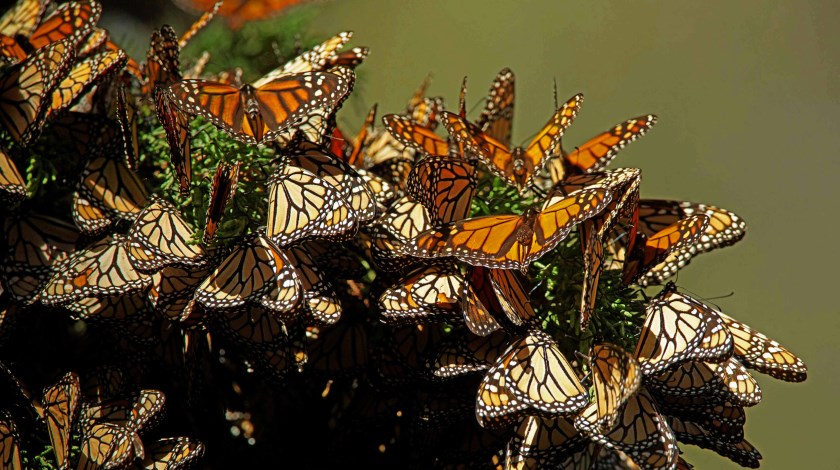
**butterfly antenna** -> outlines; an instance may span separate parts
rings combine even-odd
[[[557,82],[556,78],[554,78],[553,83],[553,92],[554,106],[554,110],[559,109],[559,104],[557,88]]]

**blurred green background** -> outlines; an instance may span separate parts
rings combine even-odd
[[[380,114],[399,111],[426,74],[434,74],[430,94],[444,96],[455,106],[462,76],[469,76],[468,106],[478,108],[496,71],[508,65],[518,79],[513,141],[525,141],[553,112],[552,83],[556,79],[561,100],[581,91],[586,97],[583,109],[565,139],[567,149],[627,118],[644,113],[657,113],[660,121],[648,135],[625,149],[611,166],[635,166],[643,170],[642,197],[680,199],[719,205],[738,213],[749,222],[747,238],[734,247],[700,257],[679,275],[678,284],[700,298],[712,299],[724,311],[776,339],[802,357],[809,367],[809,380],[802,384],[787,384],[758,374],[764,394],[763,403],[748,411],[747,438],[764,454],[762,469],[840,468],[833,445],[840,409],[835,401],[840,391],[839,345],[840,305],[834,299],[840,257],[833,243],[840,227],[836,205],[840,200],[840,134],[837,130],[840,111],[840,3],[828,1],[580,2],[546,0],[500,1],[427,1],[346,0],[320,2],[302,9],[310,18],[307,37],[320,40],[341,30],[356,31],[352,44],[371,47],[370,59],[360,68],[356,91],[342,111],[339,121],[355,133],[370,105],[378,101]],[[139,17],[151,25],[166,20],[180,25],[189,18],[169,3],[161,0],[156,8],[136,6],[122,16],[106,7],[106,22],[122,25],[121,33],[130,38],[134,29],[143,33],[127,45],[143,49],[150,28],[129,23]],[[738,468],[709,452],[687,445],[687,459],[699,468]]]

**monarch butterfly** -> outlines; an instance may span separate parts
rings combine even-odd
[[[56,462],[60,468],[66,467],[70,451],[69,440],[73,424],[80,402],[80,387],[78,375],[73,372],[68,372],[58,382],[45,388],[41,400],[34,403],[37,414],[45,421],[49,432],[50,442],[56,457]]]
[[[80,231],[84,234],[93,237],[100,235],[110,228],[116,223],[116,219],[108,214],[106,211],[93,204],[86,198],[81,196],[78,191],[73,193],[73,204],[72,213],[74,222]]]
[[[665,417],[660,414],[653,400],[648,392],[644,387],[640,387],[627,401],[621,408],[618,414],[617,424],[605,434],[596,433],[588,434],[591,439],[611,449],[619,451],[625,454],[637,465],[642,468],[673,468],[677,463],[678,449],[674,435],[667,423]]]
[[[657,117],[653,115],[642,115],[625,121],[602,133],[592,138],[571,152],[566,152],[561,145],[557,147],[556,156],[549,161],[549,172],[553,183],[557,184],[567,178],[569,174],[578,174],[602,171],[612,160],[621,149],[647,132],[657,121]]]
[[[716,398],[703,397],[702,400],[707,401],[698,405],[675,404],[671,403],[679,400],[686,402],[687,398],[676,399],[672,396],[659,394],[655,398],[665,414],[670,417],[677,417],[681,419],[694,422],[717,434],[722,441],[733,443],[737,443],[743,440],[746,417],[744,407],[727,402],[716,403]]]
[[[717,311],[693,298],[677,292],[674,284],[669,284],[654,298],[650,301],[646,309],[646,318],[636,348],[634,356],[639,360],[644,376],[655,375],[672,368],[687,360],[718,362],[727,358],[732,354],[733,340]]]
[[[168,90],[177,106],[185,112],[205,118],[238,140],[251,144],[258,144],[273,140],[280,134],[314,109],[331,107],[342,100],[352,87],[352,81],[330,72],[307,72],[282,77],[261,86],[245,85],[237,87],[200,79],[186,80],[171,85]],[[353,72],[349,71],[344,75],[353,77]]]
[[[367,136],[374,134],[374,123],[378,105],[374,104],[371,108],[357,136],[350,142],[346,142],[347,145],[343,154],[347,163],[356,168],[361,168],[364,163],[363,151],[370,138]]]
[[[807,378],[807,368],[803,361],[782,345],[748,326],[720,312],[717,312],[734,341],[734,354],[745,366],[778,379],[791,382],[801,382]]]
[[[636,239],[626,255],[622,276],[622,282],[626,285],[636,281],[654,268],[667,258],[670,254],[694,244],[699,240],[709,224],[709,217],[704,214],[695,214],[679,220],[648,237],[645,233],[637,232]]]
[[[252,20],[264,20],[280,13],[284,10],[288,8],[303,2],[303,0],[265,0],[257,2],[251,2],[244,0],[234,0],[232,1],[225,1],[220,7],[218,13],[219,15],[227,18],[228,26],[232,29],[237,30],[243,25]],[[189,11],[193,11],[197,10],[201,11],[206,10],[214,4],[214,0],[177,0],[176,4]]]
[[[240,162],[230,165],[224,162],[220,162],[212,183],[208,206],[205,219],[205,227],[202,239],[208,245],[213,239],[224,211],[227,205],[234,197],[236,193],[240,169]]]
[[[682,442],[695,445],[705,449],[709,449],[745,467],[752,468],[758,468],[761,455],[748,441],[744,440],[734,444],[729,443],[707,430],[702,426],[694,422],[682,420],[673,416],[668,418],[668,424],[672,428],[676,438]]]
[[[468,269],[471,285],[475,288],[482,303],[491,313],[498,316],[500,311],[514,328],[535,326],[538,322],[538,317],[531,305],[529,294],[530,290],[522,279],[515,271],[502,269],[489,269],[475,266]]]
[[[213,4],[192,24],[188,30],[184,32],[178,40],[178,44],[179,48],[183,49],[195,35],[196,35],[215,17],[223,3],[222,1],[218,1]]]
[[[136,399],[127,400],[119,398],[96,403],[86,403],[82,405],[79,421],[79,426],[84,433],[89,433],[96,424],[105,422],[121,426],[137,434],[150,429],[161,416],[165,403],[165,397],[163,393],[157,390],[148,389],[140,391]]]
[[[88,34],[97,22],[101,14],[102,8],[98,3],[93,1],[79,2],[70,2],[59,5],[44,21],[39,21],[48,3],[44,1],[42,5],[31,5],[35,3],[41,3],[22,0],[13,11],[8,12],[10,22],[0,26],[0,32],[13,42],[17,44],[18,48],[0,48],[0,52],[4,55],[12,54],[10,58],[16,61],[21,61],[27,58],[27,52],[37,50],[56,42],[66,40],[69,47],[74,48],[79,41]],[[28,11],[34,15],[28,22],[18,16]],[[37,27],[32,29],[31,19]],[[12,30],[16,26],[21,26],[20,30]],[[15,36],[14,40],[7,36]],[[4,21],[8,16],[4,15]]]
[[[683,363],[679,368],[654,377],[648,381],[648,386],[651,390],[655,390],[661,394],[683,396],[718,396],[740,406],[753,406],[759,403],[761,399],[761,390],[756,382],[739,361],[733,357],[720,364],[694,361]]]
[[[0,34],[11,36],[18,34],[28,37],[34,32],[40,23],[48,4],[47,0],[18,0],[15,5],[4,13],[0,20]]]
[[[41,301],[47,305],[63,304],[84,298],[115,294],[126,294],[146,288],[152,283],[150,277],[135,270],[129,261],[123,237],[109,235],[85,249],[75,253],[68,261],[61,266],[48,282],[41,295]]]
[[[3,258],[3,268],[4,287],[12,298],[23,303],[32,303],[47,281],[54,267],[58,267],[66,261],[75,250],[80,234],[73,226],[61,220],[29,212],[28,216],[8,217],[4,222],[4,231],[7,249]]]
[[[589,434],[604,434],[616,426],[620,409],[638,389],[641,382],[641,371],[639,363],[634,357],[619,347],[608,343],[593,345],[590,366],[592,373],[592,381],[595,392],[594,402],[582,411],[574,420],[575,427]]]
[[[27,196],[26,182],[18,170],[7,151],[0,148],[0,200],[6,203],[14,206],[24,200]]]
[[[132,444],[134,435],[131,431],[121,426],[110,423],[100,423],[95,425],[83,436],[81,446],[81,453],[77,467],[80,470],[93,470],[103,468],[120,468],[131,462],[135,457],[135,452]]]
[[[150,317],[151,311],[144,293],[136,292],[131,294],[121,295],[112,295],[97,297],[85,297],[62,306],[72,312],[71,317],[75,319],[81,319],[92,324],[105,324],[109,326],[142,323],[144,319]]]
[[[294,147],[287,150],[288,154],[284,157],[286,163],[308,171],[315,175],[323,181],[333,186],[340,194],[357,216],[359,223],[364,223],[373,219],[377,214],[375,202],[366,182],[354,169],[318,145],[308,142],[300,142]]]
[[[145,83],[143,89],[145,94],[155,94],[159,88],[166,87],[181,80],[180,63],[180,49],[177,36],[172,26],[164,25],[158,30],[153,31],[150,41],[150,47],[148,51],[144,69]]]
[[[8,413],[4,411],[0,417],[0,458],[2,458],[2,468],[15,470],[23,468],[20,453],[20,439],[14,422]]]
[[[126,57],[123,51],[107,51],[90,56],[75,64],[66,76],[62,78],[55,87],[52,93],[52,103],[47,109],[46,118],[69,107],[94,85],[123,67],[126,61]]]
[[[431,365],[432,371],[435,376],[444,378],[457,376],[473,372],[489,369],[505,351],[510,344],[510,337],[506,332],[497,330],[485,336],[457,336],[443,345],[439,350],[437,356]]]
[[[574,196],[566,198],[553,197],[546,200],[539,209],[529,207],[523,215],[493,215],[465,219],[422,232],[401,249],[403,254],[426,258],[453,256],[469,264],[494,268],[527,270],[529,264],[551,250],[568,235],[574,225],[601,212],[611,199],[610,193],[603,188],[581,191]]]
[[[682,219],[700,214],[708,216],[709,222],[696,243],[692,243],[673,252],[661,263],[651,268],[639,281],[643,285],[662,282],[687,264],[696,255],[734,244],[744,237],[747,223],[735,213],[715,206],[697,203],[666,200],[643,199],[639,201],[638,228],[639,232],[650,237],[665,227]]]
[[[449,265],[420,267],[402,278],[380,295],[379,300],[379,305],[382,316],[382,321],[392,324],[450,321],[458,317],[461,311],[461,298],[464,286],[464,280],[456,266]]]
[[[146,204],[148,197],[148,192],[140,178],[121,161],[110,156],[110,149],[105,149],[106,155],[94,157],[87,161],[82,171],[79,187],[80,196],[102,209],[109,215],[126,220],[134,220]]]
[[[45,121],[44,117],[51,98],[50,94],[60,78],[64,75],[74,60],[74,52],[69,41],[59,41],[41,49],[18,64],[4,69],[0,74],[0,124],[18,144],[25,146],[38,136]]]
[[[211,264],[200,268],[184,268],[177,266],[165,266],[152,275],[152,285],[149,291],[149,300],[154,309],[165,317],[174,321],[180,318],[186,306],[193,299],[193,295],[199,283],[203,282],[215,266]]]
[[[580,327],[582,331],[587,328],[595,307],[597,288],[601,273],[605,267],[605,246],[609,237],[616,228],[632,222],[632,215],[637,205],[641,177],[638,169],[629,168],[572,177],[555,186],[551,193],[569,196],[583,188],[605,187],[614,196],[602,214],[584,222],[579,225],[580,238],[584,261],[583,281],[580,311]],[[631,229],[630,237],[635,236]]]
[[[545,413],[560,414],[570,414],[580,410],[588,404],[588,396],[571,366],[560,351],[558,346],[547,334],[537,330],[512,344],[487,372],[479,387],[476,404],[476,416],[481,427],[497,427],[513,422],[527,409],[531,408]]]
[[[507,446],[505,468],[516,469],[555,468],[591,468],[590,462],[594,457],[591,447],[585,437],[577,431],[569,419],[562,417],[527,416],[517,427]]]
[[[406,186],[406,193],[419,203],[423,204],[432,216],[436,223],[449,223],[464,219],[469,215],[473,196],[477,188],[474,176],[474,167],[464,160],[442,157],[428,157],[416,163],[409,174]]]
[[[354,68],[364,62],[369,54],[369,48],[365,47],[355,47],[347,51],[336,53],[333,57],[329,58],[326,64],[326,68],[329,69],[336,67],[343,67]]]
[[[401,251],[410,240],[431,227],[431,217],[423,205],[413,201],[406,196],[393,203],[375,223],[368,226],[367,230],[371,237],[371,253],[373,260],[381,269],[393,272],[402,271],[417,263],[417,260],[409,256],[401,255]]]
[[[266,233],[277,245],[284,246],[306,238],[326,238],[337,240],[349,238],[354,234],[357,227],[358,216],[339,190],[308,170],[281,161],[281,166],[269,180],[269,195]]]
[[[84,40],[77,48],[77,56],[81,58],[85,58],[99,51],[102,46],[106,44],[109,38],[109,32],[105,29],[94,26],[89,33],[85,36]]]
[[[136,268],[145,272],[157,271],[165,265],[177,265],[189,267],[202,266],[207,260],[205,252],[202,246],[189,243],[193,230],[183,219],[179,211],[170,203],[157,196],[153,196],[148,206],[139,214],[128,235],[128,253],[129,259]]]
[[[436,134],[432,129],[415,124],[410,118],[397,114],[389,114],[382,117],[382,121],[390,134],[401,144],[429,156],[447,156],[452,154],[452,150],[449,142]]]
[[[317,325],[325,326],[334,324],[339,320],[342,314],[342,306],[334,291],[332,286],[312,259],[307,251],[298,245],[289,248],[287,254],[289,259],[296,271],[303,295],[303,308],[309,319]]]
[[[515,76],[510,69],[504,68],[497,75],[491,85],[484,108],[476,123],[477,127],[492,138],[506,146],[510,146],[515,94]]]
[[[179,111],[171,102],[168,94],[157,88],[154,93],[156,115],[165,132],[170,151],[170,160],[175,171],[179,186],[179,192],[183,195],[188,195],[190,190],[191,174],[191,144],[190,121],[189,116]]]
[[[142,464],[144,468],[158,470],[188,468],[194,464],[202,458],[205,450],[204,446],[200,441],[185,437],[173,437],[171,438],[162,438],[150,444],[144,445],[145,453]]]
[[[123,143],[123,148],[126,159],[126,164],[129,169],[136,171],[138,163],[139,151],[137,103],[133,95],[128,92],[124,83],[117,86],[116,95],[117,120],[119,124]]]
[[[249,301],[257,302],[275,284],[280,291],[268,300],[280,308],[280,304],[288,309],[297,304],[300,296],[300,289],[296,274],[286,252],[278,249],[263,235],[255,234],[240,241],[235,249],[221,263],[198,287],[195,294],[196,300],[211,309],[241,307]]]
[[[553,153],[566,129],[574,119],[582,102],[583,96],[578,93],[557,110],[553,116],[526,148],[517,147],[512,149],[481,131],[473,124],[469,123],[459,116],[443,111],[444,124],[457,141],[463,144],[466,150],[475,154],[494,175],[513,185],[521,192],[529,185],[534,174],[540,171],[549,155]]]
[[[271,71],[252,85],[258,88],[278,79],[305,72],[320,71],[325,69],[329,60],[335,56],[337,51],[345,45],[352,37],[353,32],[342,32],[330,38],[277,68]]]

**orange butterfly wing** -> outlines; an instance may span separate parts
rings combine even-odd
[[[599,171],[604,168],[624,146],[646,133],[657,121],[657,117],[653,115],[645,115],[630,119],[594,137],[564,157],[565,162],[585,172]]]
[[[698,214],[680,220],[658,232],[646,240],[643,246],[637,245],[626,261],[623,273],[623,283],[628,284],[639,278],[651,268],[660,262],[670,253],[683,247],[696,242],[702,234],[709,222],[709,216]]]
[[[550,155],[554,154],[566,129],[573,121],[579,111],[583,101],[583,94],[577,94],[571,98],[559,109],[555,113],[523,152],[522,156],[527,173],[520,178],[522,186],[527,185],[534,173],[540,170]]]
[[[79,2],[64,3],[34,31],[29,41],[34,48],[38,49],[60,40],[68,39],[75,44],[91,30],[101,16],[102,8],[100,4],[96,2],[83,3]]]
[[[404,145],[411,147],[426,154],[434,156],[444,156],[449,154],[449,143],[434,132],[428,128],[414,124],[410,118],[394,114],[383,116],[383,122],[393,137]]]

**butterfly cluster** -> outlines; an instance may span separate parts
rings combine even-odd
[[[336,115],[351,92],[368,48],[346,47],[353,34],[345,31],[302,51],[253,82],[235,68],[205,74],[210,52],[183,67],[180,52],[218,12],[218,3],[180,37],[170,25],[153,30],[145,59],[134,60],[97,25],[102,6],[93,1],[21,0],[0,19],[0,192],[3,235],[0,286],[0,449],[1,467],[153,468],[257,466],[273,461],[337,464],[353,458],[379,466],[533,468],[686,468],[678,442],[708,448],[744,466],[756,467],[761,454],[744,438],[745,408],[759,403],[762,393],[748,369],[794,383],[806,379],[806,365],[782,345],[668,284],[650,300],[642,288],[667,282],[696,255],[736,243],[747,227],[736,213],[707,204],[640,198],[641,169],[607,167],[619,151],[657,123],[653,114],[628,119],[572,149],[563,136],[582,108],[583,94],[553,104],[554,112],[526,146],[511,145],[515,75],[505,68],[494,78],[478,118],[468,118],[466,78],[457,109],[447,109],[442,98],[427,96],[428,78],[401,112],[385,115],[377,126],[375,105],[354,138],[338,126]]]

